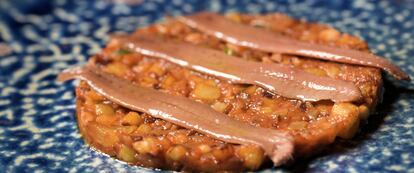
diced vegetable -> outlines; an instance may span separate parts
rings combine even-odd
[[[172,147],[168,150],[166,154],[168,155],[166,156],[172,160],[177,161],[178,161],[182,160],[185,156],[187,152],[187,149],[184,147],[180,145],[176,145],[178,146]]]
[[[108,115],[104,114],[106,115],[97,116],[96,118],[96,122],[100,124],[109,126],[114,124],[117,120],[117,117],[112,115]]]
[[[146,134],[151,132],[151,127],[149,125],[145,124],[141,124],[136,131],[141,134]]]
[[[133,147],[138,153],[143,154],[150,154],[155,155],[159,152],[159,148],[157,146],[157,142],[155,138],[151,137],[145,137],[144,140],[133,143]]]
[[[127,114],[121,119],[121,123],[124,125],[133,125],[135,126],[140,124],[143,123],[143,120],[141,116],[136,112],[135,112],[132,111]]]
[[[110,105],[102,104],[96,104],[95,107],[95,112],[98,116],[105,115],[111,116],[115,115],[115,111],[114,110]]]
[[[221,92],[219,88],[215,85],[211,85],[204,83],[198,83],[195,88],[194,91],[194,97],[200,99],[207,101],[213,101],[217,99],[221,96]]]
[[[222,112],[223,113],[226,109],[228,106],[226,103],[220,102],[216,102],[210,106],[215,110],[219,112]]]
[[[201,152],[201,153],[205,154],[210,152],[212,150],[210,146],[205,144],[202,144],[198,146],[198,148]]]
[[[136,152],[131,148],[125,145],[122,145],[119,151],[118,152],[117,157],[121,160],[128,162],[135,162],[136,160],[135,156]]]
[[[124,76],[127,70],[128,70],[128,66],[124,64],[119,62],[114,62],[116,63],[111,63],[106,66],[105,71],[112,74],[119,76]]]
[[[241,147],[238,152],[239,157],[243,160],[244,167],[245,166],[253,170],[258,168],[261,164],[263,162],[264,156],[264,152],[260,148],[253,146],[241,146]]]
[[[368,107],[366,105],[362,105],[358,107],[359,113],[359,117],[364,120],[368,119],[369,115],[370,112]]]
[[[288,129],[291,130],[302,130],[306,128],[307,126],[307,122],[303,121],[295,121],[297,122],[293,122],[289,124]]]

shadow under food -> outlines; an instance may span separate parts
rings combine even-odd
[[[337,139],[334,143],[327,147],[320,153],[312,157],[304,159],[300,159],[296,160],[293,164],[286,166],[282,167],[283,170],[287,172],[306,172],[309,168],[312,161],[318,158],[335,154],[339,154],[344,153],[359,146],[359,144],[368,139],[376,132],[384,121],[385,117],[396,109],[394,103],[398,101],[401,97],[401,95],[405,94],[409,96],[414,98],[414,89],[406,88],[402,88],[397,86],[390,81],[384,78],[384,85],[385,91],[383,97],[383,101],[377,107],[375,113],[372,114],[365,123],[366,124],[361,125],[360,131],[356,134],[354,138],[345,140],[343,139]]]

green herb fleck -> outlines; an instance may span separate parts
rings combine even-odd
[[[116,54],[119,55],[124,55],[132,53],[131,52],[131,51],[124,49],[120,49],[116,51]]]
[[[233,55],[234,51],[233,53],[233,50],[227,47],[226,47],[224,51],[227,55]]]
[[[265,28],[265,25],[261,24],[254,24],[254,27],[259,28]]]

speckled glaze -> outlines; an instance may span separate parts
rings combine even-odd
[[[414,1],[405,0],[361,1],[316,1],[289,0],[271,1],[261,0],[255,1],[217,0],[208,1],[198,0],[185,1],[181,0],[159,0],[153,1],[133,0],[74,1],[68,0],[17,0],[13,1],[4,0],[0,2],[0,172],[153,172],[153,170],[130,166],[93,150],[84,143],[79,134],[75,118],[75,104],[74,87],[76,82],[61,84],[55,81],[56,75],[62,70],[72,65],[84,64],[89,56],[98,52],[108,39],[108,32],[131,32],[136,28],[160,20],[163,16],[186,14],[197,11],[208,10],[223,12],[236,11],[254,13],[283,12],[295,17],[311,21],[327,23],[341,30],[361,37],[367,40],[373,52],[390,59],[414,78]],[[305,160],[301,160],[291,166],[262,170],[262,172],[288,172],[292,171],[323,172],[414,172],[414,82],[397,82],[386,75],[384,100],[377,110],[377,114],[372,115],[367,124],[362,127],[361,131],[354,139],[345,141],[339,140],[318,156]]]

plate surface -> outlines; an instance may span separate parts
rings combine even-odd
[[[152,172],[152,170],[129,166],[92,150],[86,146],[80,137],[75,118],[74,88],[76,81],[63,84],[55,82],[56,75],[67,67],[85,63],[88,57],[99,51],[108,38],[108,33],[121,31],[130,32],[136,28],[160,20],[163,16],[185,14],[197,11],[208,10],[223,12],[236,11],[254,13],[281,12],[310,21],[323,22],[367,40],[373,52],[390,59],[414,77],[414,2],[401,0],[365,1],[318,1],[286,0],[272,1],[260,0],[256,1],[216,0],[209,1],[197,0],[186,1],[182,0],[156,0],[152,1],[136,0],[112,0],[92,1],[58,0],[54,1],[44,0],[17,0],[12,1],[2,0],[0,6],[0,172]],[[386,75],[384,103],[378,107],[378,113],[372,116],[356,137],[351,140],[337,142],[320,155],[306,161],[300,161],[290,168],[276,168],[264,170],[262,172],[304,171],[311,172],[414,172],[414,82],[396,82]]]

